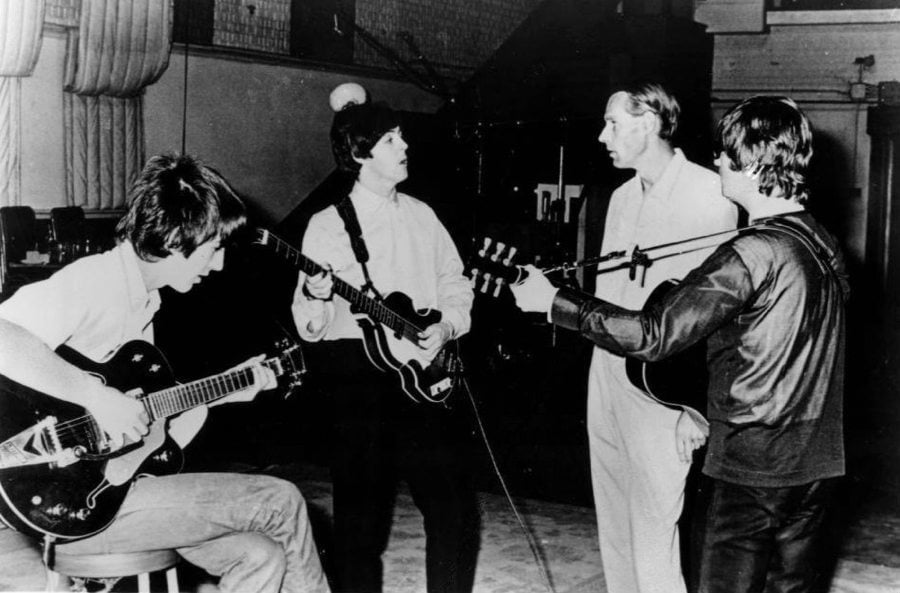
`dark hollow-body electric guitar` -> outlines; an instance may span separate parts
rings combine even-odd
[[[420,331],[442,319],[438,310],[416,311],[409,296],[399,292],[390,293],[383,299],[376,299],[334,275],[334,292],[349,303],[363,332],[363,342],[368,359],[378,370],[395,373],[399,377],[402,391],[414,401],[438,403],[445,401],[456,386],[460,366],[457,344],[453,340],[443,347],[432,360],[427,359],[418,344]],[[324,267],[305,256],[297,249],[267,230],[260,228],[257,243],[270,249],[308,275],[315,275],[325,271]]]
[[[680,352],[661,360],[649,362],[630,357],[626,357],[626,373],[631,383],[662,404],[671,407],[690,408],[705,417],[708,385],[708,372],[706,356],[706,343],[703,339]],[[679,282],[675,280],[666,280],[660,284],[651,292],[644,306],[646,308],[660,302]]]
[[[101,531],[113,521],[126,494],[132,478],[138,475],[166,475],[179,472],[183,464],[183,452],[167,430],[168,418],[250,387],[254,382],[253,370],[248,366],[184,384],[176,384],[168,364],[159,350],[147,342],[132,341],[123,345],[108,362],[97,363],[64,346],[56,350],[64,359],[109,385],[142,401],[150,421],[150,431],[141,441],[113,450],[107,437],[84,408],[47,395],[0,376],[0,517],[14,529],[33,536],[70,540],[88,536]],[[296,380],[304,369],[299,345],[294,344],[262,363],[278,376],[286,374]]]

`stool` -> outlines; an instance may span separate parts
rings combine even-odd
[[[174,550],[157,550],[129,553],[97,554],[72,554],[60,553],[57,548],[52,563],[47,564],[47,591],[60,591],[63,585],[64,577],[71,577],[96,579],[125,577],[137,575],[139,593],[150,593],[150,572],[166,570],[167,593],[179,593],[176,568],[178,556]]]

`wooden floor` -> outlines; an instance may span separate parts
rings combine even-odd
[[[597,545],[593,509],[582,506],[524,499],[514,499],[523,522],[516,518],[507,499],[497,494],[481,494],[482,542],[476,578],[475,593],[572,593],[605,592]],[[834,535],[840,554],[828,593],[895,593],[900,590],[900,498],[891,493],[870,491],[863,497],[857,492],[848,491],[841,507],[842,528]],[[424,539],[420,515],[406,492],[399,493],[390,545],[385,558],[385,591],[395,593],[417,593],[424,590]],[[0,531],[0,592],[43,591],[44,579],[39,553],[31,541],[8,529]],[[306,497],[321,551],[327,556],[327,528],[331,512],[331,489],[326,472],[319,467],[296,463],[257,468],[239,468],[273,474],[294,481]],[[196,591],[207,586],[208,579],[184,565],[180,570],[185,591]],[[539,565],[531,548],[533,542],[542,561]],[[532,542],[524,535],[523,524],[527,529]]]

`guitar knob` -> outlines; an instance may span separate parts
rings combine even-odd
[[[87,508],[83,508],[76,511],[68,513],[70,519],[76,519],[82,521],[86,520],[90,516],[90,512]]]
[[[498,297],[500,292],[503,285],[503,279],[502,277],[498,277],[495,281],[495,285],[496,285],[495,289],[493,293],[493,297]]]

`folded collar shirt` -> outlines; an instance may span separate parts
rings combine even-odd
[[[106,360],[125,342],[136,339],[153,342],[152,320],[160,305],[160,297],[157,290],[147,290],[138,265],[138,257],[130,243],[126,240],[109,251],[79,259],[60,270],[45,280],[24,286],[9,299],[0,304],[0,317],[20,325],[34,334],[52,348],[65,344],[91,359],[99,361]]]
[[[601,253],[623,250],[628,252],[636,246],[643,248],[735,228],[737,220],[736,207],[721,195],[721,184],[717,174],[687,160],[680,149],[675,149],[675,154],[655,184],[645,193],[640,177],[636,175],[613,192],[607,216]],[[631,280],[627,268],[597,275],[596,296],[627,308],[641,308],[654,287],[668,279],[680,279],[697,266],[712,252],[712,248],[655,261],[647,268],[638,270],[635,280]]]
[[[457,250],[449,234],[430,207],[418,200],[397,191],[389,197],[377,195],[357,183],[349,194],[357,215],[369,258],[366,264],[374,287],[381,296],[400,291],[410,297],[416,309],[438,309],[453,329],[456,338],[469,330],[473,294]],[[336,208],[331,206],[313,216],[304,236],[302,252],[318,264],[330,266],[336,276],[354,288],[362,288],[365,282],[364,273],[351,248],[350,237]],[[305,275],[300,273],[293,308],[294,316],[301,336],[308,340],[354,338],[362,338],[362,332],[350,310],[349,303],[338,295],[326,305],[326,324],[320,332],[307,332],[307,321],[317,314],[315,306],[301,293]]]

